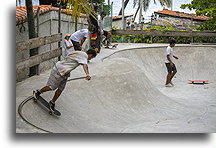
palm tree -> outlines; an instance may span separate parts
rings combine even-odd
[[[142,11],[142,10],[146,12],[149,6],[150,2],[150,0],[134,0],[133,3],[134,5],[133,6],[134,8],[137,4],[138,6],[138,8],[135,14],[135,15],[134,19],[136,17],[138,10],[140,10],[139,21],[140,22],[141,21]],[[162,6],[166,6],[170,8],[172,3],[172,0],[158,0],[159,2]],[[156,4],[156,0],[154,0],[155,5]]]
[[[171,6],[172,0],[158,0],[162,6],[172,7]],[[143,8],[144,11],[148,11],[147,10],[149,6],[150,0],[142,0]],[[140,6],[141,2],[141,0],[135,0],[133,1],[134,5],[133,7],[137,6],[136,5]],[[155,5],[156,4],[156,0],[154,0]]]
[[[129,1],[130,0],[126,0],[125,2],[124,0],[124,9],[125,9]],[[119,15],[122,15],[122,7],[120,11],[119,10]]]

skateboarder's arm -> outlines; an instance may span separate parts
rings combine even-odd
[[[64,42],[64,43],[67,49],[71,49],[69,48],[73,47],[69,42],[65,41]]]
[[[69,49],[74,46],[71,45],[66,46],[67,49]]]
[[[81,46],[82,46],[86,39],[86,37],[84,37],[81,41]]]
[[[172,56],[176,59],[178,59],[178,57],[176,56]]]
[[[88,65],[87,64],[83,64],[83,68],[85,73],[86,73],[86,79],[89,80],[91,79],[90,74],[89,76]]]

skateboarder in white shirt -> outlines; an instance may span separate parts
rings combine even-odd
[[[86,39],[87,38],[89,37],[89,30],[87,29],[82,29],[80,30],[79,30],[74,33],[70,36],[70,40],[72,41],[75,51],[78,51],[76,50],[80,51],[82,50],[82,46]]]
[[[54,95],[50,102],[49,101],[50,110],[53,111],[55,110],[55,103],[57,99],[58,99],[65,87],[67,80],[70,75],[70,72],[76,68],[80,65],[84,66],[83,67],[83,69],[86,75],[86,80],[90,80],[91,78],[89,74],[88,68],[87,61],[92,59],[92,58],[96,57],[96,51],[92,49],[91,49],[86,52],[86,53],[82,51],[75,51],[71,52],[68,56],[66,56],[64,60],[60,61],[57,62],[53,68],[50,75],[46,85],[42,88],[33,92],[36,92],[33,94],[36,98],[36,95],[40,95],[42,93],[53,90],[56,90]]]
[[[167,68],[168,74],[167,74],[165,86],[167,87],[171,87],[175,85],[172,83],[172,79],[177,72],[176,66],[175,65],[173,61],[175,59],[173,58],[178,59],[178,57],[176,56],[174,56],[173,49],[174,46],[175,48],[176,41],[173,39],[170,40],[170,45],[167,47],[166,52],[166,57],[165,64]]]
[[[100,30],[101,35],[104,35],[105,37],[104,41],[103,42],[104,45],[106,42],[107,45],[111,45],[109,42],[109,40],[112,34],[110,34],[112,33],[104,30],[104,25],[103,20],[106,16],[106,12],[104,11],[100,13],[102,14],[98,16],[98,22]]]

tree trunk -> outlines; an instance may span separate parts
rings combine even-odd
[[[137,14],[140,8],[140,7],[139,5],[135,13],[134,17],[134,21],[135,21]]]
[[[125,9],[129,1],[130,0],[126,0],[124,3],[124,9]],[[122,7],[120,11],[119,10],[119,15],[122,15]]]
[[[26,8],[27,12],[28,26],[29,39],[36,38],[37,36],[35,29],[34,14],[33,9],[32,0],[26,0]],[[37,66],[30,67],[29,70],[29,76],[32,76],[36,74],[39,74],[39,65],[35,65]],[[38,48],[33,48],[35,49],[30,49],[29,53],[30,57],[38,54]]]
[[[26,0],[26,5],[27,13],[28,23],[29,39],[37,37],[36,36],[35,28],[34,17],[33,8],[32,4],[32,0]]]
[[[140,11],[139,16],[139,23],[141,23],[142,14],[143,8],[143,0],[139,0]]]

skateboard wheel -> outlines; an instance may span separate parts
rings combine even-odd
[[[49,111],[49,114],[52,115],[52,113],[53,112]]]
[[[37,103],[37,99],[33,98],[35,99],[33,99],[35,103]]]

